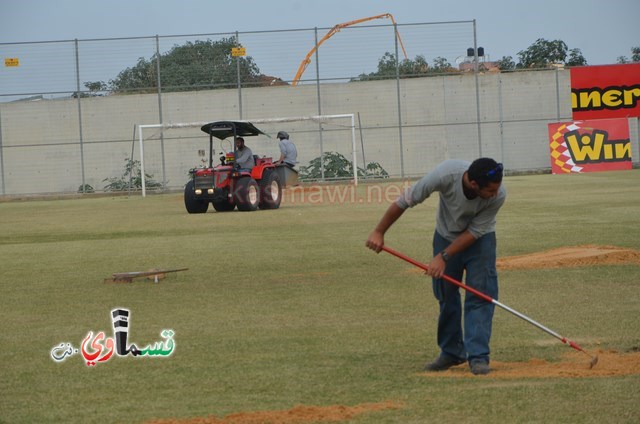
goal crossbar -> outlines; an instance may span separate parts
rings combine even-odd
[[[240,120],[234,120],[238,122],[249,122],[257,124],[272,123],[280,123],[302,121],[312,121],[320,123],[325,123],[333,119],[350,119],[353,174],[354,186],[358,185],[356,140],[355,131],[355,114],[337,114],[335,115],[317,115],[293,117],[267,118]],[[199,128],[211,122],[210,120],[205,122],[172,123],[154,124],[135,124],[134,131],[137,129],[139,149],[140,151],[140,163],[142,196],[146,198],[145,170],[144,155],[143,130],[152,128],[164,130],[167,129],[193,128]]]

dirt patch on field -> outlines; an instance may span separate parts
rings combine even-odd
[[[354,406],[333,405],[329,406],[308,406],[300,405],[288,410],[276,411],[261,411],[233,413],[221,418],[213,416],[184,419],[165,419],[148,421],[144,424],[299,424],[329,422],[338,422],[352,419],[356,416],[361,414],[390,409],[396,409],[403,408],[402,404],[396,402],[386,401],[387,402],[361,404]]]
[[[620,265],[629,264],[640,265],[640,252],[632,249],[622,248],[613,246],[581,245],[582,246],[564,247],[525,255],[502,257],[497,259],[496,265],[498,270],[543,269],[600,265]],[[425,273],[421,268],[413,268],[407,271],[409,273]]]
[[[640,352],[624,353],[619,353],[615,351],[598,351],[588,353],[598,356],[598,362],[593,368],[589,368],[590,357],[579,352],[571,352],[564,355],[563,360],[558,362],[550,362],[539,359],[532,359],[526,362],[511,362],[491,361],[490,367],[492,371],[485,377],[494,378],[563,378],[604,377],[635,375],[640,374]],[[442,372],[431,372],[419,374],[427,377],[459,377],[478,378],[469,371],[468,365],[464,364]]]
[[[598,265],[610,265],[633,264],[640,265],[640,252],[634,250],[612,246],[582,245],[583,246],[565,247],[525,255],[497,258],[497,268],[501,270],[520,269],[572,267]]]

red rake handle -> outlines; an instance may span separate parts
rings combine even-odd
[[[441,278],[448,282],[465,290],[488,302],[500,307],[546,332],[571,347],[588,355],[589,354],[574,342],[564,337],[552,330],[523,314],[505,305],[485,294],[465,284],[444,274]],[[382,250],[407,262],[412,264],[417,267],[422,269],[428,271],[428,266],[386,246],[382,246]]]
[[[446,275],[442,275],[442,279],[461,288],[490,303],[495,303],[494,299],[487,295],[465,284]],[[417,261],[403,254],[388,247],[384,246],[381,249],[403,260],[412,264],[417,267],[422,269],[426,271],[429,269],[427,265]]]

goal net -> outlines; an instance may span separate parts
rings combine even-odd
[[[302,181],[345,179],[352,180],[355,186],[358,182],[358,168],[354,114],[340,114],[291,117],[284,117],[236,120],[252,123],[268,136],[248,137],[244,142],[252,151],[254,155],[272,157],[275,161],[281,156],[276,135],[280,131],[285,131],[296,146],[298,154],[296,169],[300,171]],[[156,185],[168,188],[181,188],[187,180],[189,169],[200,166],[208,166],[210,157],[208,136],[199,129],[211,121],[156,124],[136,124],[134,130],[136,136],[132,145],[131,160],[139,159],[142,178],[142,197],[146,196],[150,178],[162,180]],[[218,163],[217,159],[221,153],[234,150],[231,138],[221,141],[215,138],[212,155],[214,166]],[[338,170],[333,166],[326,170],[327,157],[334,159],[333,164],[345,165]],[[139,150],[135,154],[136,143]]]

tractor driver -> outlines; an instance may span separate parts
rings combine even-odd
[[[245,146],[243,137],[237,137],[235,140],[236,150],[236,154],[235,161],[239,168],[244,169],[250,171],[254,167],[255,163],[254,158],[252,152],[250,148]]]

